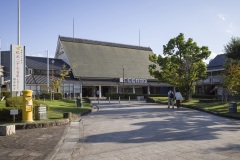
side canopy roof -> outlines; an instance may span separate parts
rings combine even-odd
[[[153,54],[152,50],[148,47],[143,47],[112,43],[81,39],[72,38],[64,37],[59,36],[60,47],[64,50],[64,53],[68,61],[73,68],[74,65],[73,73],[75,77],[79,77],[86,78],[86,77],[93,78],[119,78],[123,77],[123,70],[122,66],[124,66],[124,77],[129,78],[137,78],[154,79],[150,75],[148,69],[149,64],[151,64],[148,57]],[[62,52],[60,53],[55,53],[57,58]]]

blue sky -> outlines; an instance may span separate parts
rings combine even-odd
[[[179,35],[179,33],[184,33],[186,39],[191,38],[200,46],[208,46],[212,53],[209,59],[213,58],[218,54],[223,54],[224,46],[230,41],[231,37],[240,37],[240,22],[239,18],[240,12],[239,8],[240,4],[239,0],[168,0],[21,0],[21,45],[26,46],[26,54],[30,56],[46,56],[46,50],[49,50],[50,57],[54,57],[55,52],[59,35],[73,37],[73,18],[74,20],[74,37],[94,40],[135,45],[139,45],[139,29],[140,31],[140,45],[152,48],[153,52],[157,54],[162,54],[163,45],[167,44],[170,39]],[[3,51],[9,50],[11,44],[17,44],[17,14],[18,0],[0,0],[0,37]]]

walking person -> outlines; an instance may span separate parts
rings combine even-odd
[[[174,94],[172,90],[170,89],[169,88],[168,95],[168,107],[169,109],[171,104],[173,109],[174,107]]]
[[[178,88],[177,87],[175,95],[177,108],[180,108],[180,100],[183,99],[183,98]]]

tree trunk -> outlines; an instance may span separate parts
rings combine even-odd
[[[186,86],[186,93],[185,100],[188,101],[190,100],[190,87],[188,86]]]

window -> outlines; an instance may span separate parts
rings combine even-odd
[[[28,69],[28,74],[32,74],[33,70],[32,72],[32,69]]]

